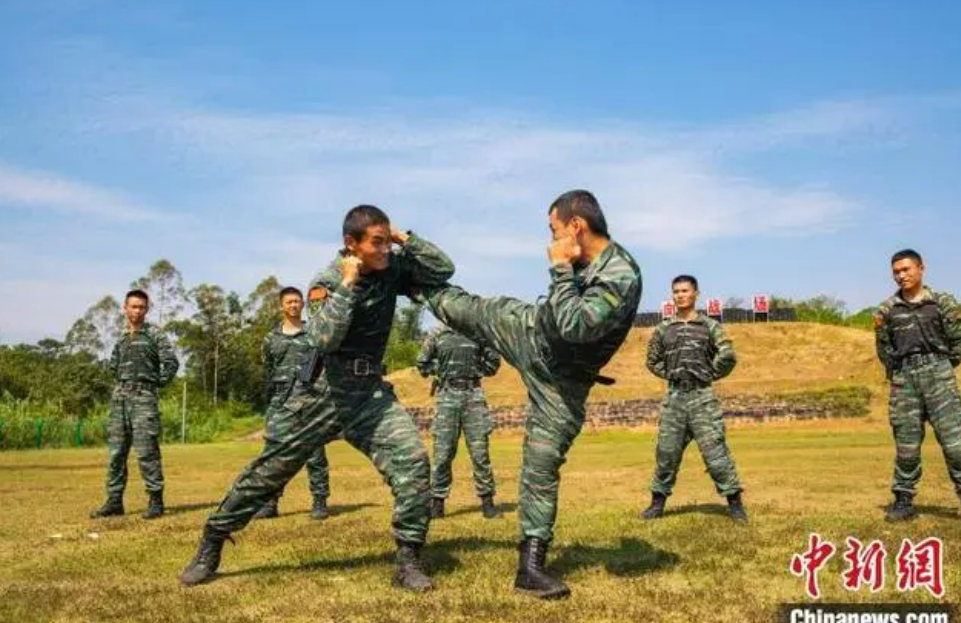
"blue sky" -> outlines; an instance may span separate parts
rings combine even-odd
[[[0,9],[0,341],[62,337],[73,320],[105,293],[119,294],[155,260],[165,256],[182,271],[189,286],[210,281],[245,294],[267,274],[300,285],[328,260],[338,245],[341,216],[354,203],[377,203],[402,227],[416,230],[448,250],[458,266],[455,281],[484,294],[504,293],[531,300],[546,290],[546,208],[556,195],[573,187],[589,187],[602,201],[615,237],[636,254],[645,275],[644,309],[656,309],[675,273],[696,273],[707,296],[748,298],[757,291],[801,298],[825,292],[844,300],[852,311],[878,301],[893,290],[886,261],[894,250],[911,245],[926,255],[931,285],[961,293],[958,200],[961,195],[961,4],[950,2],[504,2],[117,2],[106,0],[7,0]]]

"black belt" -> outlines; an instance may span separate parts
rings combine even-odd
[[[898,365],[902,368],[912,368],[939,362],[943,360],[948,359],[947,355],[939,353],[921,353],[904,356],[900,361]]]
[[[692,391],[706,388],[711,386],[711,383],[698,380],[678,380],[678,381],[669,381],[669,389],[677,391]]]
[[[130,381],[121,381],[116,384],[119,389],[130,390],[134,390],[138,391],[146,389],[155,389],[156,385],[151,383],[140,382]]]
[[[383,375],[385,370],[383,365],[379,363],[371,363],[369,359],[358,358],[356,359],[348,359],[343,361],[343,369],[350,375],[358,377],[365,377],[372,376],[379,377]]]
[[[449,379],[444,381],[442,387],[445,388],[449,388],[466,391],[476,388],[480,386],[480,379],[471,379],[463,378],[461,379]]]

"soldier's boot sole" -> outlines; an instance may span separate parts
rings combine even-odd
[[[494,519],[503,517],[503,513],[495,504],[492,497],[481,498],[481,510],[482,514],[485,519]]]
[[[324,521],[330,518],[330,514],[329,509],[326,503],[326,498],[319,502],[315,500],[312,506],[310,517],[317,521]]]
[[[917,512],[915,508],[911,507],[910,509],[895,509],[886,511],[884,519],[889,523],[895,523],[913,520],[917,516]]]
[[[737,524],[744,525],[749,524],[749,518],[745,511],[741,510],[739,511],[730,511],[729,514],[733,522]]]
[[[96,519],[114,516],[123,516],[125,512],[123,505],[115,506],[105,505],[89,513],[89,519]]]
[[[544,600],[549,600],[562,599],[570,596],[571,592],[569,587],[559,580],[543,574],[542,577],[532,579],[527,577],[523,578],[519,575],[515,581],[514,588],[517,592]]]
[[[191,566],[180,575],[180,581],[183,586],[195,586],[208,583],[217,578],[218,572],[203,567],[196,569]]]
[[[394,574],[392,582],[394,586],[413,592],[426,592],[434,589],[433,581],[424,573],[418,570],[414,571],[408,570],[397,569]]]

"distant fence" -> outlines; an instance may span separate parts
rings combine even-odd
[[[758,315],[757,320],[752,309],[732,308],[722,310],[721,321],[727,323],[775,322],[798,322],[797,310],[793,308],[781,308],[771,309],[767,315]],[[662,316],[660,312],[643,312],[638,314],[633,325],[639,327],[653,327],[661,322]],[[701,313],[707,313],[702,308]]]

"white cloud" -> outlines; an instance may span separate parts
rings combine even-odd
[[[427,219],[430,228],[474,232],[457,238],[458,249],[473,257],[531,257],[542,252],[539,244],[533,250],[525,232],[544,232],[544,209],[558,193],[573,187],[586,187],[598,193],[616,236],[643,248],[670,250],[721,238],[821,233],[842,227],[858,203],[812,181],[804,186],[779,185],[728,169],[725,155],[836,140],[858,133],[882,133],[890,124],[883,104],[856,101],[827,103],[720,128],[655,130],[634,124],[613,122],[575,127],[501,114],[487,117],[473,112],[431,120],[380,114],[350,116],[265,114],[257,115],[212,111],[158,110],[138,117],[169,149],[198,167],[213,167],[236,181],[211,199],[248,215],[266,209],[297,215],[338,219],[345,208],[360,202],[379,203],[413,227]]]
[[[161,218],[161,213],[144,206],[124,193],[81,182],[73,181],[44,171],[31,171],[0,164],[0,205],[19,208],[54,211],[62,214],[93,217],[123,221],[134,221],[155,220]]]
[[[6,341],[59,333],[103,293],[120,291],[158,257],[167,257],[182,270],[189,286],[208,281],[245,294],[271,273],[286,283],[302,284],[329,261],[339,246],[340,219],[346,207],[366,201],[384,206],[399,226],[423,233],[451,253],[458,265],[457,281],[486,292],[506,292],[531,299],[543,284],[547,204],[561,192],[578,186],[594,190],[603,204],[614,236],[634,249],[675,252],[715,240],[820,234],[844,228],[862,206],[814,179],[798,185],[779,184],[734,168],[728,156],[819,145],[862,135],[883,137],[892,125],[890,108],[873,102],[833,102],[720,127],[696,128],[655,128],[627,122],[579,123],[546,122],[508,114],[467,113],[427,119],[412,115],[245,114],[121,99],[129,115],[110,110],[85,122],[85,130],[130,137],[130,149],[150,161],[172,162],[207,184],[183,194],[178,209],[192,211],[189,224],[181,217],[177,227],[158,227],[134,249],[130,234],[143,228],[137,221],[164,217],[127,194],[50,174],[0,165],[0,204],[127,223],[111,232],[85,232],[88,248],[115,249],[116,262],[67,261],[62,270],[41,267],[48,251],[3,249],[4,264],[15,261],[20,278],[0,274],[0,323]],[[73,303],[31,314],[9,302],[41,295],[63,285],[63,274],[81,274],[65,289]]]

